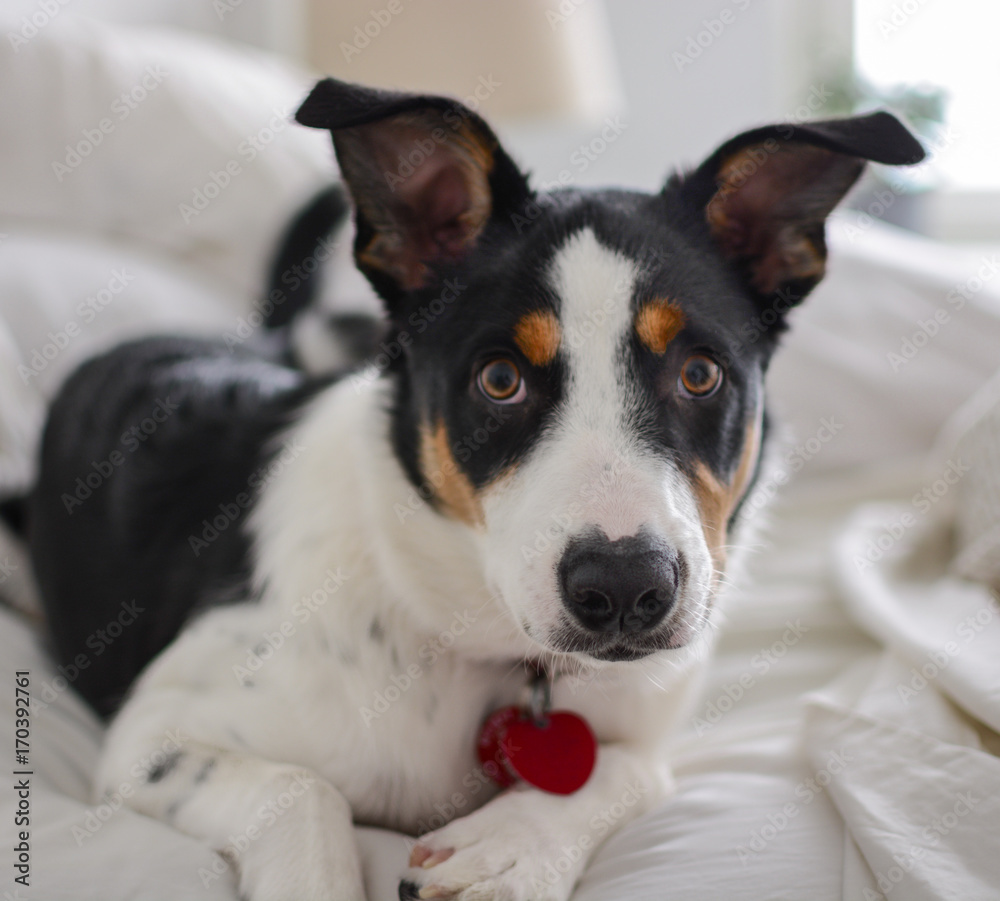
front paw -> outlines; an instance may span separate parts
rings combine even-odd
[[[530,791],[511,791],[477,811],[421,838],[410,857],[411,874],[400,886],[400,901],[443,899],[449,901],[566,901],[598,842],[583,824],[569,825],[559,803],[562,799]]]

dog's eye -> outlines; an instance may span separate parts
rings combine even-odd
[[[714,360],[703,354],[696,354],[689,357],[684,363],[679,378],[679,386],[683,394],[696,398],[707,398],[716,392],[722,383],[722,369]]]
[[[496,403],[516,403],[524,400],[526,396],[526,388],[518,367],[510,359],[502,358],[488,362],[480,371],[478,381],[480,389],[485,396]]]

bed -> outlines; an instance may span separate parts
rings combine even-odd
[[[726,594],[716,656],[699,706],[672,748],[678,795],[603,844],[577,889],[575,901],[678,899],[983,899],[1000,897],[1000,604],[1000,290],[996,254],[948,247],[845,213],[831,221],[829,277],[801,309],[769,375],[772,404],[783,427],[769,469],[748,500],[753,520],[746,565]],[[46,402],[73,365],[126,337],[166,330],[219,336],[253,329],[270,254],[288,215],[330,179],[332,160],[326,136],[287,124],[311,77],[255,52],[164,32],[131,31],[58,17],[23,46],[0,46],[0,497],[28,487]],[[0,653],[8,682],[0,709],[0,747],[6,748],[12,790],[0,792],[4,897],[50,899],[236,899],[229,865],[199,842],[122,807],[120,797],[95,802],[90,787],[103,727],[73,691],[73,671],[58,671],[48,654],[24,548],[5,529],[0,534]],[[405,836],[361,829],[370,901],[393,900],[409,847]],[[19,672],[31,692],[28,763],[15,761]],[[328,291],[343,308],[362,309],[372,301],[358,281]],[[28,823],[14,826],[24,807],[16,786],[27,778]],[[167,161],[156,150],[178,132],[185,136]],[[13,879],[30,871],[30,889]]]

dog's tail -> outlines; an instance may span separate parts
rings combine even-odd
[[[321,295],[324,272],[337,265],[352,267],[349,249],[334,260],[333,246],[337,240],[350,240],[345,226],[350,204],[340,184],[333,184],[319,192],[297,214],[284,233],[271,268],[265,309],[269,310],[265,320],[270,351],[283,362],[315,374],[341,373],[357,368],[376,353],[378,340],[383,335],[385,323],[378,313],[376,300],[357,309],[357,297],[336,297],[333,303],[344,307],[336,310],[324,309]],[[371,290],[359,273],[354,276],[362,286],[361,295]]]
[[[15,496],[0,500],[0,602],[35,620],[42,619],[42,609],[38,588],[33,576],[26,540],[28,529],[28,498],[24,496]]]
[[[318,261],[326,255],[322,253],[323,246],[344,222],[348,214],[349,206],[344,192],[339,184],[332,184],[322,190],[306,204],[290,223],[280,241],[278,251],[270,269],[267,298],[279,298],[280,302],[270,304],[270,311],[265,320],[267,329],[276,329],[289,325],[298,314],[311,307],[316,298],[320,278]]]
[[[21,496],[14,496],[0,500],[0,519],[12,533],[19,537],[23,538],[26,533],[27,511],[27,497]]]

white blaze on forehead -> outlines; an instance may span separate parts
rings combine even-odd
[[[573,235],[555,255],[550,272],[552,288],[560,299],[560,317],[563,335],[563,351],[568,364],[570,380],[567,402],[576,414],[583,413],[584,420],[573,425],[596,429],[609,426],[608,415],[620,421],[624,387],[620,361],[621,351],[631,326],[631,298],[637,275],[637,262],[601,245],[590,228]]]
[[[562,349],[569,371],[560,415],[538,463],[548,470],[543,479],[556,504],[573,510],[571,531],[594,524],[613,540],[634,533],[665,515],[682,519],[675,509],[677,473],[640,442],[636,433],[636,409],[641,400],[624,366],[624,349],[633,327],[632,296],[638,273],[638,263],[602,245],[588,228],[571,237],[555,255],[550,271],[551,286],[559,298],[563,338]]]
[[[556,416],[527,459],[483,498],[485,521],[483,553],[488,582],[497,589],[528,634],[544,642],[554,637],[570,618],[562,599],[557,567],[570,538],[596,527],[612,541],[644,531],[674,547],[685,561],[686,578],[678,608],[687,617],[700,617],[711,582],[712,562],[706,546],[692,487],[668,456],[650,447],[638,434],[642,397],[626,368],[624,352],[633,329],[632,297],[640,270],[637,262],[601,244],[589,228],[572,236],[554,255],[548,274],[550,286],[558,298],[562,356],[568,368],[567,379]]]

